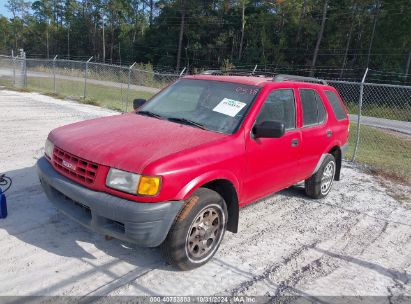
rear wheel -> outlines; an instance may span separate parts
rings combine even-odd
[[[187,270],[196,268],[208,262],[213,256],[217,250],[222,240],[225,233],[227,220],[227,212],[226,205],[222,197],[216,192],[212,190],[204,188],[200,188],[192,195],[177,218],[170,231],[166,239],[161,246],[163,255],[170,264],[182,270]]]
[[[322,163],[318,171],[305,181],[305,191],[308,196],[315,199],[322,198],[328,195],[332,187],[335,176],[336,168],[336,164],[334,156],[330,154],[327,154]]]

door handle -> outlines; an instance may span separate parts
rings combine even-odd
[[[331,137],[333,132],[331,131],[333,130],[327,130],[327,131],[326,135],[327,133],[327,137]]]
[[[291,144],[292,147],[294,147],[298,146],[299,141],[297,140],[299,139],[292,139]]]

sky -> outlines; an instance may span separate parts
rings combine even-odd
[[[7,1],[8,0],[0,0],[0,15],[7,16],[5,17],[9,17],[11,16],[10,12],[6,9],[5,5]]]

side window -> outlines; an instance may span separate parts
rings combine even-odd
[[[302,106],[303,116],[303,127],[308,126],[320,124],[325,121],[326,117],[326,111],[322,101],[319,95],[315,90],[309,89],[300,89],[300,94]]]
[[[256,123],[260,123],[264,121],[279,121],[284,123],[286,130],[294,129],[296,117],[294,93],[292,89],[280,89],[272,92],[268,95],[261,109],[258,117]]]
[[[347,117],[341,102],[340,99],[335,92],[329,91],[325,91],[325,93],[327,97],[335,115],[336,119],[339,120],[346,119]]]

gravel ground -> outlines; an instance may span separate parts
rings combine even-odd
[[[157,249],[139,248],[116,240],[105,241],[103,237],[89,231],[58,213],[47,199],[39,185],[34,166],[36,159],[42,155],[45,137],[52,128],[73,122],[117,113],[105,109],[59,100],[33,93],[22,93],[0,90],[0,170],[13,178],[13,188],[7,193],[9,217],[0,221],[0,295],[205,295],[301,295],[309,297],[350,295],[411,296],[411,209],[410,188],[376,178],[355,167],[346,164],[342,174],[342,181],[335,183],[334,188],[325,200],[311,200],[306,198],[301,187],[295,186],[242,209],[240,215],[240,233],[234,234],[228,233],[214,259],[204,267],[188,272],[179,272],[164,263]]]

